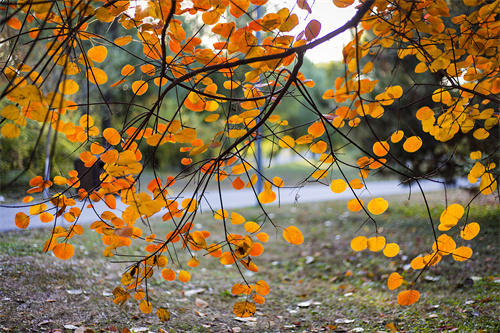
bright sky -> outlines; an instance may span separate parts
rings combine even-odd
[[[312,15],[306,11],[296,7],[293,12],[299,16],[300,25],[292,31],[295,35],[304,29],[308,22],[314,19],[318,20],[322,26],[319,37],[321,37],[334,30],[340,27],[353,17],[356,11],[354,5],[347,8],[338,8],[334,5],[332,0],[307,0],[312,10]],[[350,30],[307,52],[306,55],[313,63],[318,63],[342,60],[342,47],[352,39]],[[282,6],[285,2],[290,9],[296,2],[296,0],[270,0],[268,3],[269,6]]]
[[[306,28],[307,23],[314,19],[318,20],[322,26],[320,33],[318,37],[321,37],[330,32],[340,27],[353,17],[356,11],[354,5],[347,8],[338,8],[334,5],[332,0],[309,0],[307,1],[312,9],[311,15],[305,10],[300,9],[296,5],[296,0],[269,0],[267,4],[268,12],[277,12],[273,9],[276,7],[280,8],[286,6],[291,9],[294,8],[293,11],[299,18],[299,26],[289,33],[296,35]],[[342,47],[351,40],[351,32],[348,31],[317,47],[307,52],[306,55],[313,63],[320,63],[342,60]],[[143,2],[147,3],[146,0],[136,0],[135,2],[139,5]]]

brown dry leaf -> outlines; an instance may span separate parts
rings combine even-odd
[[[204,308],[208,306],[209,304],[205,301],[199,298],[196,298],[195,301],[195,305],[200,308]]]

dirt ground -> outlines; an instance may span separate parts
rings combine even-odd
[[[47,230],[16,231],[0,234],[0,332],[154,332],[442,332],[497,332],[499,328],[500,283],[498,250],[499,244],[499,210],[497,205],[481,205],[470,211],[481,225],[481,233],[473,243],[474,257],[466,263],[458,263],[449,258],[423,274],[417,285],[422,300],[407,308],[396,304],[397,292],[388,290],[386,284],[388,275],[395,270],[410,275],[408,265],[414,255],[427,249],[426,235],[417,228],[427,222],[420,206],[397,204],[380,220],[387,237],[406,245],[401,254],[390,260],[376,253],[353,252],[348,245],[363,219],[345,213],[344,204],[317,204],[302,210],[292,206],[270,211],[284,224],[293,224],[303,229],[306,242],[300,246],[289,245],[278,237],[267,243],[265,253],[257,259],[262,271],[243,273],[246,280],[265,279],[271,286],[271,292],[266,298],[266,303],[258,306],[256,314],[248,319],[237,318],[232,312],[233,304],[245,298],[230,294],[231,286],[242,279],[237,270],[222,266],[213,257],[191,270],[192,278],[189,283],[169,282],[154,276],[148,284],[148,296],[154,305],[169,308],[171,320],[163,324],[154,313],[144,315],[133,298],[120,307],[113,303],[113,293],[126,266],[102,257],[99,236],[91,232],[73,242],[77,251],[74,258],[62,261],[40,251],[48,234]],[[257,213],[250,209],[244,212],[249,216]],[[433,213],[440,214],[440,206]]]

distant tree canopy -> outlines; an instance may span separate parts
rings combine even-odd
[[[64,260],[74,255],[71,237],[86,237],[78,216],[102,200],[108,209],[97,212],[90,229],[102,235],[105,257],[120,257],[128,266],[113,294],[117,305],[128,301],[133,295],[143,313],[153,312],[154,297],[148,293],[148,280],[160,276],[167,281],[189,282],[192,270],[206,257],[214,257],[223,265],[231,265],[241,272],[241,280],[230,289],[234,295],[247,295],[232,308],[239,318],[253,315],[272,289],[262,278],[246,278],[242,271],[259,272],[259,258],[272,230],[278,230],[289,244],[301,245],[305,238],[296,226],[283,226],[266,213],[266,205],[276,201],[278,188],[289,186],[279,176],[261,172],[258,143],[263,141],[273,149],[290,150],[299,157],[312,152],[310,175],[301,184],[316,183],[331,187],[332,195],[346,191],[353,194],[346,209],[365,215],[369,233],[355,237],[350,244],[354,251],[371,250],[394,258],[401,247],[385,238],[377,220],[390,204],[383,197],[372,197],[366,202],[359,198],[360,191],[370,191],[370,177],[380,169],[413,183],[426,200],[420,185],[424,179],[442,183],[442,178],[463,177],[479,187],[474,199],[482,195],[498,196],[499,51],[499,1],[465,0],[456,11],[453,2],[437,1],[332,0],[331,10],[357,5],[355,15],[334,31],[321,32],[321,22],[312,19],[301,32],[297,12],[315,10],[312,2],[298,0],[289,9],[281,3],[271,8],[266,0],[35,1],[25,0],[0,4],[2,32],[1,144],[26,146],[26,138],[33,142],[29,150],[49,153],[43,170],[30,180],[25,201],[30,213],[19,212],[14,221],[19,228],[27,228],[32,217],[54,226],[42,250]],[[406,286],[398,295],[399,305],[411,305],[421,297],[415,285],[423,272],[448,256],[459,262],[469,260],[473,254],[468,242],[480,232],[480,226],[461,204],[448,203],[437,224],[428,210],[430,223],[415,228],[433,228],[428,251],[410,262],[414,272],[403,276],[396,271],[387,278],[390,290]],[[226,233],[224,239],[211,239],[209,230],[193,230],[208,184],[228,184],[235,191],[252,188],[263,214],[252,222],[237,212],[224,210],[224,192],[220,192],[220,208],[210,212]],[[350,29],[355,38],[342,49],[342,66],[325,67],[326,77],[314,72],[303,56],[310,50]],[[86,167],[103,166],[95,187],[85,190],[79,182],[90,171],[77,171],[62,162],[77,157]],[[144,253],[135,257],[126,256],[126,247],[139,243]],[[140,180],[146,166],[152,168],[156,178],[144,185]],[[172,229],[165,235],[155,235],[155,218]],[[170,319],[168,309],[158,306],[155,313],[162,321]],[[173,254],[180,249],[189,252],[190,259],[183,263]],[[318,94],[313,79],[322,80],[327,87]],[[354,160],[341,154],[346,148],[358,156]],[[57,161],[61,145],[66,145],[63,161]],[[180,180],[197,185],[193,188],[180,184]],[[355,177],[347,176],[346,171],[355,169]],[[28,161],[18,167],[28,169]],[[62,168],[49,167],[61,162]]]

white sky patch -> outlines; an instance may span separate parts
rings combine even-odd
[[[312,10],[311,15],[305,10],[300,9],[296,5],[296,0],[269,0],[266,6],[268,12],[275,12],[281,8],[286,7],[288,8],[299,17],[299,25],[289,33],[295,36],[305,29],[307,23],[314,19],[321,23],[321,30],[318,38],[323,36],[332,31],[339,28],[352,18],[356,12],[356,4],[346,8],[339,8],[334,5],[332,0],[307,0]],[[345,45],[352,40],[352,31],[349,30],[307,52],[306,55],[313,63],[324,63],[332,61],[342,61],[342,50]],[[131,7],[147,5],[147,1],[143,0],[131,1]],[[184,0],[181,7],[189,7],[193,2]]]

